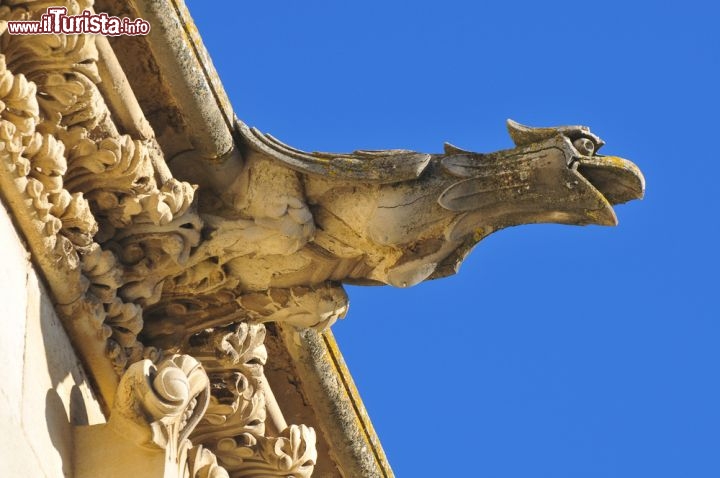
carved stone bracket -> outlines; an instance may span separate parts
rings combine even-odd
[[[210,399],[209,380],[200,363],[188,355],[174,355],[162,361],[157,365],[148,360],[142,360],[131,365],[121,379],[111,415],[107,424],[76,428],[76,475],[80,478],[102,476],[110,478],[131,476],[139,478],[151,478],[222,477],[228,475],[218,465],[211,452],[203,448],[194,449],[188,437],[202,418]]]
[[[212,294],[202,295],[192,295],[188,290],[183,294],[169,294],[158,303],[145,309],[145,324],[141,336],[144,342],[160,348],[177,350],[193,336],[207,329],[234,322],[246,321],[253,323],[281,322],[300,327],[326,328],[346,313],[348,306],[347,296],[342,286],[336,283],[329,282],[315,286],[299,286],[288,288],[275,288],[264,291],[247,291],[222,289]]]

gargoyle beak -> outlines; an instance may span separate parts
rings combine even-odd
[[[579,157],[573,166],[577,167],[577,172],[589,181],[612,205],[619,204],[635,199],[643,199],[645,188],[645,179],[638,167],[633,163],[620,157],[596,155]]]
[[[587,132],[581,130],[582,136],[572,137],[557,135],[512,149],[483,155],[453,151],[441,160],[444,167],[452,176],[464,179],[455,182],[445,189],[438,199],[439,204],[446,210],[471,213],[464,221],[473,227],[485,223],[495,230],[513,225],[533,223],[544,223],[614,225],[618,222],[612,205],[643,197],[644,179],[638,168],[632,162],[616,157],[596,155],[595,151],[601,144],[600,140],[593,141]],[[454,231],[461,235],[468,231],[460,223]]]
[[[602,225],[616,225],[618,221],[611,206],[644,197],[645,180],[638,167],[628,160],[613,156],[604,156],[596,153],[605,143],[585,126],[565,126],[549,128],[533,128],[508,120],[508,130],[516,146],[520,147],[552,140],[552,138],[563,137],[568,141],[561,146],[569,160],[568,165],[573,176],[578,183],[575,189],[583,191],[583,195],[575,203],[586,208],[585,216],[592,223]]]
[[[628,160],[619,157],[594,155],[588,156],[581,155],[574,156],[569,165],[569,173],[573,175],[580,184],[576,186],[578,190],[584,191],[582,200],[578,203],[586,206],[584,215],[590,223],[599,225],[614,226],[618,224],[617,216],[612,206],[635,199],[640,199],[644,196],[645,182],[644,177],[637,166]]]

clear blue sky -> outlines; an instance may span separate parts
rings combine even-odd
[[[524,226],[496,233],[478,245],[457,276],[406,289],[349,287],[351,310],[334,330],[394,470],[399,477],[575,478],[580,477],[716,478],[720,476],[720,310],[718,303],[719,126],[720,12],[716,2],[604,2],[356,1],[275,1],[251,2],[191,0],[187,2],[238,114],[243,120],[297,147],[312,150],[348,151],[355,149],[405,148],[438,153],[444,141],[481,152],[511,147],[503,122],[509,117],[530,125],[587,124],[608,143],[603,151],[633,160],[646,173],[647,199],[618,207],[619,227]]]

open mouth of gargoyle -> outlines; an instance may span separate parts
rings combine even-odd
[[[616,225],[618,221],[612,206],[643,197],[645,188],[645,180],[639,168],[632,162],[620,157],[599,155],[595,153],[604,143],[590,132],[589,137],[584,135],[571,141],[574,148],[578,154],[573,154],[568,166],[572,172],[584,180],[590,188],[590,194],[595,197],[596,204],[601,208],[589,211],[587,215],[597,224],[608,225]]]
[[[621,204],[634,199],[640,199],[644,196],[645,181],[641,172],[635,164],[623,158],[612,156],[592,155],[594,156],[583,156],[573,159],[570,166],[586,179],[596,189],[604,196],[611,205]]]
[[[635,199],[640,199],[644,196],[645,184],[644,178],[638,167],[633,163],[620,157],[598,155],[597,151],[604,145],[604,141],[590,131],[586,126],[565,126],[553,128],[532,128],[508,119],[508,130],[515,144],[519,146],[548,139],[559,134],[567,138],[572,145],[572,156],[568,166],[591,185],[596,191],[604,197],[610,206],[623,203]]]

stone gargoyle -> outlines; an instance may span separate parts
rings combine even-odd
[[[468,251],[486,236],[501,229],[522,224],[543,223],[616,225],[617,221],[612,205],[643,197],[645,180],[636,165],[622,158],[596,154],[604,142],[586,127],[531,128],[507,121],[515,148],[491,153],[469,152],[446,143],[443,154],[426,154],[405,150],[359,151],[349,154],[307,153],[291,147],[238,121],[237,127],[242,146],[242,162],[235,177],[212,177],[199,190],[199,211],[204,223],[204,240],[195,250],[185,271],[165,282],[161,300],[150,309],[143,334],[154,343],[170,343],[224,320],[286,321],[304,326],[325,326],[344,313],[348,302],[340,284],[388,284],[402,288],[455,273]],[[160,326],[154,326],[153,317],[163,318]]]

